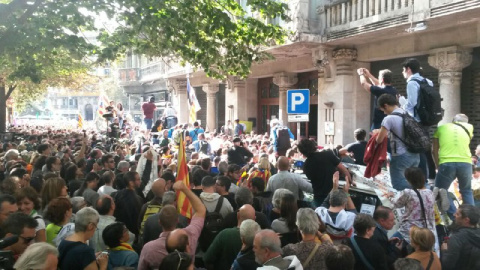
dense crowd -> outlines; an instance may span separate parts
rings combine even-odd
[[[359,129],[355,131],[356,143],[325,150],[312,140],[304,139],[294,143],[291,131],[277,120],[271,120],[271,132],[266,134],[247,133],[245,127],[238,119],[223,126],[220,131],[206,132],[197,121],[192,124],[176,124],[173,111],[165,121],[145,117],[146,130],[111,115],[110,130],[103,135],[94,130],[68,130],[42,126],[19,126],[9,128],[14,137],[3,143],[0,155],[0,228],[1,266],[7,269],[160,269],[164,270],[205,269],[342,269],[480,269],[480,211],[474,204],[472,188],[472,161],[465,139],[473,129],[464,115],[457,115],[453,123],[439,127],[434,136],[433,157],[438,169],[434,190],[427,182],[435,170],[425,173],[419,164],[420,154],[412,152],[403,140],[387,135],[398,132],[400,138],[406,129],[401,128],[401,118],[394,113],[402,111],[395,96],[382,93],[377,100],[378,108],[387,115],[373,131],[367,144],[367,131]],[[366,173],[373,177],[385,166],[389,167],[391,183],[397,192],[383,194],[393,208],[377,204],[372,214],[360,213],[361,205],[353,200],[356,176],[347,169],[346,163],[355,163],[359,166],[367,165]],[[446,190],[456,177],[463,202],[457,208],[447,197]],[[184,162],[188,164],[188,178],[179,176],[177,169]],[[184,212],[181,198],[185,197],[193,210]],[[453,225],[448,227],[440,221],[442,212]],[[465,132],[448,133],[459,125],[464,126]],[[462,156],[447,157],[460,148]],[[365,70],[359,69],[360,76],[371,75]],[[146,103],[150,114],[156,109]],[[396,209],[402,209],[400,216],[395,218]],[[477,178],[478,170],[474,169],[473,178]],[[388,71],[381,75],[388,79]]]

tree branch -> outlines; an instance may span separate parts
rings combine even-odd
[[[5,96],[5,99],[8,99],[13,91],[16,89],[17,85],[10,85],[8,91]]]
[[[33,13],[40,5],[43,1],[44,0],[36,0],[33,5],[29,5],[28,8],[25,12],[19,19],[19,24],[23,24]]]

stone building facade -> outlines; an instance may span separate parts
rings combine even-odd
[[[445,110],[444,123],[450,121],[456,113],[465,112],[476,126],[480,125],[480,115],[476,104],[480,102],[480,20],[480,2],[463,0],[348,0],[336,1],[314,0],[290,0],[289,4],[292,21],[288,23],[276,21],[293,33],[286,44],[268,50],[276,59],[254,65],[247,79],[233,77],[220,81],[206,77],[204,71],[189,73],[190,83],[196,88],[197,96],[203,96],[200,102],[202,109],[202,122],[211,130],[218,128],[228,120],[240,119],[254,121],[254,129],[259,133],[269,132],[269,120],[279,117],[286,125],[286,90],[291,89],[310,88],[310,122],[301,124],[301,137],[313,137],[322,145],[332,145],[345,144],[353,141],[353,131],[357,128],[369,129],[373,106],[370,94],[362,89],[355,69],[362,67],[369,68],[375,76],[380,69],[390,68],[394,73],[394,86],[401,92],[405,92],[405,81],[401,73],[401,64],[406,58],[417,57],[422,64],[424,75],[433,81],[443,97],[442,106]],[[180,122],[188,122],[188,112],[183,105],[187,103],[186,80],[187,69],[170,62],[164,69],[165,88],[178,112]],[[334,129],[326,132],[326,124]],[[290,123],[292,130],[296,126]]]

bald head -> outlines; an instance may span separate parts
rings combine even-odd
[[[243,221],[248,219],[255,220],[256,216],[255,215],[255,209],[250,204],[246,204],[239,208],[237,215],[238,222],[238,226],[240,226],[240,225]]]
[[[164,179],[160,178],[156,180],[155,180],[153,184],[152,185],[151,189],[153,194],[157,197],[162,197],[165,191],[166,182]]]
[[[180,252],[185,252],[190,253],[188,242],[189,238],[187,232],[183,229],[176,229],[169,234],[166,240],[166,247],[168,252],[175,252],[173,251],[177,250]]]
[[[288,158],[284,156],[280,156],[277,162],[278,169],[282,171],[285,171],[289,169],[290,164]]]

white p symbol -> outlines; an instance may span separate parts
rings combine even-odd
[[[305,98],[303,94],[301,93],[292,93],[292,111],[295,111],[296,109],[296,105],[302,105],[305,100]]]

